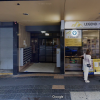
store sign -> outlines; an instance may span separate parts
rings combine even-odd
[[[93,59],[94,72],[94,74],[100,74],[100,59]]]
[[[82,46],[82,31],[80,30],[65,30],[65,46]]]
[[[65,29],[76,29],[74,28],[81,29],[94,29],[92,28],[96,29],[99,29],[100,27],[100,21],[73,21],[69,22],[65,22]]]
[[[77,30],[71,30],[71,36],[74,37],[78,37],[79,33]]]

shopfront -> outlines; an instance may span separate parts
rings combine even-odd
[[[69,22],[65,22],[64,40],[64,68],[65,72],[72,71],[78,71],[82,72],[83,70],[83,66],[84,60],[82,55],[86,52],[87,49],[91,49],[92,51],[92,56],[91,54],[92,60],[92,66],[93,68],[94,69],[90,70],[90,75],[91,73],[94,74],[94,71],[96,75],[98,73],[99,75],[100,69],[99,65],[100,57],[100,30],[99,31],[100,27],[100,22],[98,21],[73,21]]]

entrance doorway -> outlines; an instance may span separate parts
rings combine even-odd
[[[34,59],[31,61],[35,62],[39,63],[37,62],[51,63],[56,63],[56,49],[58,45],[59,41],[59,38],[33,38],[32,41],[33,54],[32,58]]]
[[[59,47],[60,47],[60,37],[58,31],[57,33],[51,32],[45,33],[37,32],[33,32],[35,33],[31,33],[31,37],[30,41],[31,45],[30,45],[32,48],[32,61],[31,59],[30,64],[21,72],[41,72],[56,73],[60,73],[60,67],[56,67],[56,48]]]

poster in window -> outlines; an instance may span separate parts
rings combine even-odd
[[[96,54],[99,54],[99,49],[96,49]]]
[[[92,49],[92,57],[95,58],[96,54],[96,53],[95,49]]]
[[[96,43],[96,48],[99,49],[99,45],[97,44]]]
[[[94,39],[92,39],[92,43],[94,43]]]
[[[91,40],[89,39],[87,39],[87,43],[90,44],[91,42]]]
[[[83,49],[83,53],[86,53],[86,49]]]
[[[98,62],[94,62],[94,66],[97,67],[98,67]]]
[[[96,44],[96,39],[92,39],[92,44]]]
[[[87,39],[85,38],[83,38],[83,44],[87,44]]]
[[[99,44],[99,39],[96,39],[96,44]]]
[[[92,49],[92,54],[95,53],[95,49]]]
[[[87,44],[83,44],[83,48],[87,48]]]
[[[94,74],[100,74],[100,59],[93,59],[94,70]]]
[[[92,45],[88,44],[88,49],[92,47],[90,46]]]
[[[95,43],[94,45],[93,43],[91,47],[94,49],[96,48]]]
[[[98,59],[99,58],[99,54],[96,54],[96,58]]]
[[[96,48],[99,49],[99,39],[96,39]]]

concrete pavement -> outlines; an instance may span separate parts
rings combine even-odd
[[[36,76],[18,77],[10,77],[6,76],[8,77],[1,77],[0,80],[0,100],[100,100],[100,77],[96,76],[88,78],[90,79],[88,80],[92,81],[88,84],[84,82],[83,77],[79,76],[81,77],[75,76],[77,77],[68,77],[64,76],[64,78],[54,78],[54,76]]]

